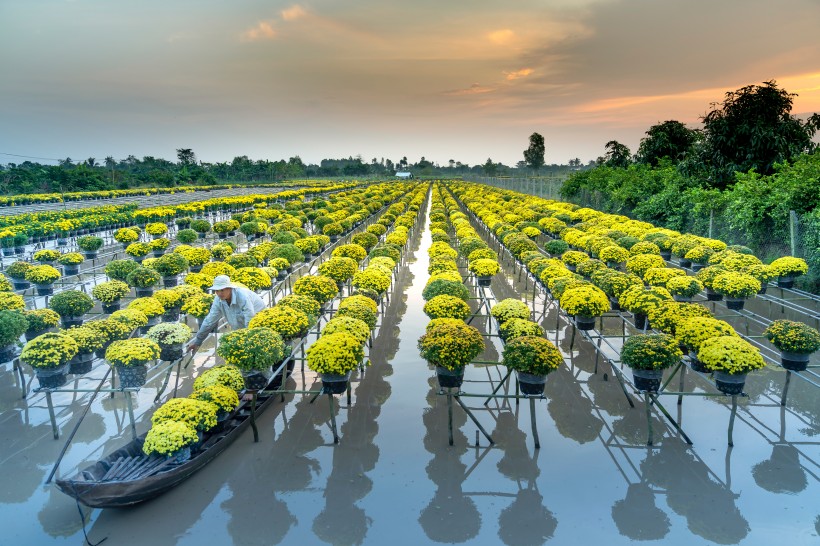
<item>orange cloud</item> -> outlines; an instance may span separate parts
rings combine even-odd
[[[449,91],[442,93],[447,96],[459,96],[474,95],[494,92],[497,89],[490,87],[482,86],[478,83],[474,83],[468,88]]]
[[[276,37],[277,33],[270,21],[260,21],[257,25],[245,31],[242,35],[242,39],[245,41],[270,40]]]
[[[296,4],[288,8],[281,11],[281,16],[284,21],[293,21],[304,17],[308,14],[302,7]]]
[[[533,68],[524,68],[519,70],[511,72],[502,72],[505,76],[506,80],[510,81],[518,79],[527,77],[533,73]]]
[[[490,41],[498,45],[505,45],[511,42],[515,37],[515,32],[509,29],[502,29],[490,32],[487,36]]]

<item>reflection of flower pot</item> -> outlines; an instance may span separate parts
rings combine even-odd
[[[121,303],[119,299],[115,301],[110,303],[102,303],[102,310],[104,314],[110,314],[120,309]]]
[[[778,277],[777,281],[778,287],[783,288],[789,289],[793,287],[795,278],[797,276],[791,275],[783,276]]]
[[[742,310],[745,304],[746,298],[734,298],[726,297],[725,301],[728,309],[733,310]]]
[[[64,264],[63,269],[64,276],[74,276],[79,274],[79,265],[65,265]]]
[[[147,366],[144,364],[141,365],[125,366],[114,366],[118,374],[121,388],[136,388],[144,386],[147,378]]]
[[[78,317],[73,317],[67,316],[61,318],[62,325],[65,330],[72,327],[82,326],[84,320],[82,316]]]
[[[269,382],[269,381],[272,376],[272,372],[269,368],[264,370],[251,370],[247,371],[243,370],[242,372],[245,382],[246,389],[251,390],[261,390],[265,388]]]
[[[711,373],[711,370],[705,367],[705,366],[697,357],[697,353],[690,351],[689,354],[691,365],[692,370],[701,373]]]
[[[543,394],[548,375],[542,375],[532,374],[524,372],[516,371],[520,389],[523,394],[528,395],[539,395]]]
[[[152,296],[154,291],[153,287],[144,287],[146,288],[137,287],[136,289],[135,287],[136,297],[140,298],[141,297],[150,297]]]
[[[645,330],[648,325],[648,319],[647,315],[640,313],[634,313],[634,323],[636,328],[641,330]]]
[[[320,374],[324,393],[335,394],[340,394],[346,391],[351,373],[349,370],[346,374],[338,374],[324,373]]]
[[[464,371],[464,367],[458,368],[451,370],[442,366],[437,366],[436,369],[439,385],[443,388],[458,388],[463,384]]]
[[[658,369],[656,370],[633,369],[633,380],[636,388],[641,391],[657,392],[660,387],[663,374],[663,371]]]
[[[79,375],[91,371],[94,357],[93,353],[79,353],[68,362],[69,366],[68,373],[70,374]]]
[[[670,521],[667,515],[655,505],[654,495],[650,487],[643,483],[629,484],[625,499],[617,501],[612,508],[612,517],[616,524],[620,533],[634,540],[659,540],[664,538],[670,530]]]
[[[24,290],[30,288],[31,284],[29,281],[23,280],[16,280],[16,279],[11,282],[13,282],[14,290]]]
[[[36,287],[37,295],[41,296],[52,295],[54,290],[52,284],[37,284]]]
[[[590,330],[595,329],[596,317],[591,317],[576,315],[575,318],[575,322],[578,329],[583,330]]]
[[[10,361],[14,359],[17,355],[17,347],[14,343],[6,346],[0,347],[0,363],[5,363]],[[39,335],[39,333],[36,334]]]
[[[181,359],[183,355],[183,347],[181,343],[177,344],[160,346],[161,349],[160,354],[160,360],[172,362]]]
[[[807,487],[808,483],[805,471],[801,466],[799,450],[794,446],[790,445],[779,444],[773,446],[772,454],[770,458],[755,465],[751,471],[756,483],[765,490],[775,493],[795,494],[801,492]]]
[[[707,287],[706,290],[707,301],[720,301],[723,299],[723,295],[716,292],[712,289]]]
[[[801,353],[786,351],[781,351],[781,363],[784,368],[791,371],[802,371],[806,370],[810,359],[811,353]]]
[[[715,371],[714,376],[718,390],[727,395],[733,395],[742,394],[747,374],[730,374],[720,371]]]
[[[492,276],[478,276],[477,279],[478,286],[484,287],[488,287],[492,285],[491,284]]]
[[[41,388],[58,388],[64,385],[67,380],[67,375],[68,365],[66,364],[53,368],[35,368],[35,373]]]

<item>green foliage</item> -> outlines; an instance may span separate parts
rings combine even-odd
[[[637,162],[658,166],[661,160],[666,159],[676,162],[682,160],[692,149],[699,137],[699,131],[688,129],[682,122],[671,120],[652,126],[646,133],[647,137],[641,140],[637,155]]]

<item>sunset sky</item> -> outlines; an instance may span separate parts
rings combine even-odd
[[[713,102],[721,101],[726,91],[772,79],[796,94],[794,114],[820,112],[820,0],[589,0],[313,1],[299,3],[253,0],[0,0],[0,153],[77,159],[152,155],[175,160],[175,148],[192,148],[202,161],[229,161],[237,155],[276,160],[299,154],[306,163],[329,157],[400,158],[483,163],[488,157],[512,166],[521,159],[532,131],[545,135],[547,163],[564,163],[577,156],[585,162],[602,154],[605,142],[616,138],[635,151],[644,132],[655,123],[676,118],[694,128]],[[0,154],[0,163],[21,162],[21,158]]]

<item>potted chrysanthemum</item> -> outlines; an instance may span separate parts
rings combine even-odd
[[[25,273],[25,279],[30,282],[36,285],[38,295],[44,296],[53,294],[53,283],[60,279],[61,275],[58,270],[50,265],[39,265],[28,268]]]
[[[41,387],[46,388],[57,388],[65,384],[69,360],[75,356],[79,349],[77,343],[70,337],[57,333],[45,333],[30,341],[24,347],[20,357],[22,361],[30,365],[34,369]]]
[[[51,297],[49,303],[49,307],[61,316],[63,327],[68,328],[72,326],[80,326],[83,322],[83,315],[92,309],[94,305],[93,300],[86,293],[76,290],[65,290]]]
[[[151,427],[146,435],[142,448],[143,452],[147,455],[158,455],[172,460],[178,464],[189,460],[191,456],[191,446],[195,445],[199,440],[196,430],[186,423],[177,421],[167,421]]]
[[[699,372],[708,372],[708,370],[699,359],[698,355],[701,345],[709,339],[722,336],[735,336],[737,335],[731,325],[724,321],[709,317],[694,317],[682,321],[677,324],[675,335],[679,343],[688,349],[691,363],[692,369]]]
[[[0,310],[0,363],[4,363],[13,360],[16,354],[20,336],[28,329],[29,321],[21,311],[13,310]]]
[[[747,374],[752,371],[765,367],[765,362],[758,349],[746,341],[737,336],[719,336],[707,340],[702,343],[698,352],[698,358],[706,368],[713,372],[718,390],[728,395],[736,395],[742,393]]]
[[[26,340],[29,341],[42,334],[52,330],[60,324],[60,315],[51,309],[43,308],[45,309],[28,310],[24,311],[23,314],[28,323],[25,333]]]
[[[663,370],[671,367],[679,363],[683,356],[676,340],[673,336],[666,334],[649,334],[645,335],[637,335],[629,337],[624,344],[621,353],[621,360],[632,369],[635,387],[641,391],[657,392],[661,382]]]
[[[320,375],[323,385],[323,392],[330,394],[340,394],[347,389],[350,374],[362,361],[364,354],[362,343],[352,334],[340,331],[323,335],[309,347],[306,354],[308,367]]]
[[[715,277],[712,283],[712,289],[725,297],[727,307],[731,310],[739,310],[743,309],[746,299],[755,295],[761,290],[761,283],[753,276],[738,272],[728,271]]]
[[[600,316],[610,309],[610,303],[605,293],[600,289],[592,285],[587,284],[567,289],[561,294],[560,301],[560,307],[570,315],[574,317],[577,327],[582,330],[589,330],[594,328],[596,317]]]
[[[546,381],[549,373],[557,369],[563,362],[563,358],[559,350],[549,341],[542,337],[530,336],[522,336],[514,339],[505,345],[503,353],[503,362],[510,370],[515,370],[522,393],[526,395],[539,395],[543,394]]]
[[[109,314],[120,309],[121,303],[121,299],[130,293],[130,287],[124,282],[116,280],[112,280],[98,284],[92,290],[92,296],[101,302],[103,313]]]
[[[105,357],[111,366],[115,368],[119,377],[121,388],[138,388],[145,384],[147,376],[147,363],[152,360],[156,360],[160,355],[160,348],[154,341],[143,338],[132,338],[114,341],[106,350]]]
[[[95,329],[84,326],[66,329],[62,333],[72,338],[78,344],[78,352],[69,362],[69,373],[74,374],[81,374],[89,372],[92,368],[95,351],[101,349],[104,345],[104,339],[100,337],[98,333]]]
[[[163,323],[155,325],[148,330],[146,337],[156,343],[160,348],[160,360],[172,362],[181,359],[183,355],[183,344],[190,340],[192,334],[191,330],[186,324],[176,322],[172,323]]]
[[[227,364],[237,366],[245,378],[245,384],[248,389],[257,390],[265,388],[273,375],[270,367],[281,362],[287,355],[287,349],[280,335],[270,328],[256,327],[236,330],[221,337],[216,353],[223,358]]]
[[[781,362],[784,368],[793,371],[803,371],[807,368],[811,354],[820,349],[820,332],[813,328],[801,322],[786,320],[777,320],[768,326],[764,333],[769,341],[781,352]]]
[[[790,256],[786,256],[774,260],[769,266],[778,278],[777,285],[782,288],[792,288],[795,278],[808,272],[808,265],[805,260]]]
[[[492,277],[500,271],[500,266],[497,260],[488,258],[486,259],[477,259],[469,263],[469,271],[475,275],[479,286],[485,287],[490,286]]]
[[[484,338],[477,329],[462,322],[448,322],[437,324],[420,337],[418,344],[421,356],[432,365],[436,366],[439,384],[444,388],[458,388],[462,384],[465,366],[484,350]]]

